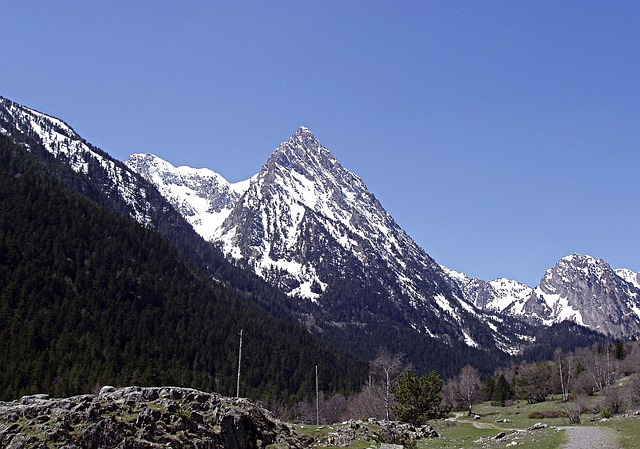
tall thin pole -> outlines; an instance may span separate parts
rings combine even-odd
[[[319,425],[319,396],[318,377],[318,368],[316,364],[315,368],[316,380],[316,424]]]
[[[238,364],[237,385],[236,397],[240,398],[240,379],[241,369],[242,347],[242,343],[243,331],[241,328],[240,335],[239,349]]]

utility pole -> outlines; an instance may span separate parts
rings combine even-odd
[[[242,345],[243,331],[241,328],[240,335],[239,349],[238,364],[237,385],[236,397],[239,398],[240,396],[240,381],[241,367],[242,349]]]
[[[316,364],[315,368],[316,380],[316,424],[319,425],[319,396],[318,377],[318,367]]]

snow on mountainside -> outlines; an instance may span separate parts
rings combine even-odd
[[[447,268],[443,267],[450,277],[463,292],[465,298],[481,310],[504,313],[515,316],[522,316],[524,304],[529,298],[534,289],[516,281],[503,278],[496,279],[491,281],[486,281],[468,277],[466,274],[453,271]]]
[[[31,151],[33,146],[40,146],[56,158],[66,163],[76,172],[91,176],[106,194],[121,198],[132,215],[139,223],[146,225],[150,219],[148,215],[149,203],[145,200],[146,194],[143,188],[137,185],[135,172],[129,170],[120,162],[115,160],[100,150],[90,145],[69,126],[60,120],[0,97],[0,132],[10,137]]]
[[[546,272],[539,285],[525,305],[525,312],[530,317],[537,318],[547,325],[565,320],[569,320],[606,334],[629,337],[640,333],[640,290],[637,285],[620,276],[605,261],[588,256],[573,254],[562,259],[552,268]]]
[[[219,243],[225,254],[252,267],[258,274],[294,297],[299,297],[325,304],[328,296],[335,296],[345,280],[377,292],[364,307],[377,310],[388,301],[414,329],[439,338],[443,332],[472,346],[480,346],[475,335],[494,334],[491,344],[507,349],[513,347],[513,342],[502,333],[503,320],[492,314],[484,314],[468,301],[442,268],[421,249],[395,222],[359,177],[343,167],[333,154],[318,141],[308,128],[300,127],[292,137],[277,148],[256,176],[234,192],[242,193],[241,197],[229,196],[226,181],[211,172],[206,175],[217,180],[214,190],[200,189],[202,182],[191,179],[194,175],[185,168],[178,169],[149,156],[134,155],[127,163],[159,188],[185,215],[210,226],[193,225],[200,234]],[[208,208],[213,202],[223,206],[216,208]],[[331,307],[351,307],[346,304],[335,304]],[[215,223],[222,223],[215,229]]]
[[[133,154],[125,163],[128,167],[137,172],[157,186],[160,192],[187,220],[200,235],[207,240],[211,240],[214,234],[228,215],[241,196],[247,189],[251,180],[232,184],[228,182],[220,175],[208,169],[196,169],[184,166],[175,167],[166,161],[152,154]]]
[[[633,285],[640,290],[640,273],[637,273],[629,269],[622,268],[620,269],[616,269],[614,270],[616,274],[627,282],[631,283]]]
[[[294,297],[310,299],[333,313],[334,322],[360,323],[367,317],[387,317],[423,333],[443,340],[454,339],[473,347],[496,346],[509,353],[528,338],[523,327],[509,316],[544,325],[570,320],[607,334],[626,337],[640,334],[640,274],[626,269],[614,270],[602,260],[576,254],[564,258],[546,273],[537,287],[533,288],[508,279],[478,280],[440,266],[405,233],[385,210],[359,177],[344,168],[307,128],[301,127],[288,141],[281,144],[257,174],[249,180],[233,185],[212,170],[176,167],[153,155],[132,155],[125,165],[88,143],[63,121],[0,97],[0,133],[9,137],[29,151],[49,154],[68,165],[76,173],[87,175],[104,194],[115,200],[119,211],[125,211],[145,226],[152,226],[157,214],[169,211],[174,216],[168,220],[186,224],[173,210],[178,211],[200,235],[219,244],[227,256],[253,268],[258,274]]]

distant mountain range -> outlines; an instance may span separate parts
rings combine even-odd
[[[496,344],[505,349],[512,340],[496,330],[502,315],[521,318],[530,323],[548,325],[568,320],[605,334],[621,337],[637,335],[640,330],[640,274],[627,269],[613,270],[605,261],[576,254],[564,258],[548,271],[535,289],[508,278],[485,281],[471,278],[438,265],[396,224],[358,177],[344,168],[307,128],[301,127],[291,139],[280,146],[256,176],[242,183],[230,184],[215,172],[181,167],[177,168],[153,155],[132,155],[126,164],[153,182],[174,206],[179,209],[203,237],[219,243],[229,257],[247,262],[259,275],[282,288],[290,295],[320,301],[332,281],[340,282],[339,272],[349,259],[365,283],[367,274],[376,273],[375,279],[383,284],[387,294],[408,319],[411,326],[433,335],[429,328],[429,317],[436,316],[449,323],[452,333],[472,347],[477,344],[472,335],[474,318],[485,323],[494,331]]]
[[[613,270],[605,261],[575,254],[564,258],[548,271],[535,289],[506,278],[489,281],[474,279],[439,265],[401,229],[359,177],[347,170],[307,127],[300,127],[292,137],[280,145],[254,177],[239,183],[230,183],[213,170],[176,167],[152,154],[134,154],[123,164],[83,140],[63,121],[0,98],[0,132],[28,151],[35,144],[82,176],[88,177],[111,202],[109,207],[131,217],[143,226],[164,232],[207,271],[211,267],[210,257],[191,244],[193,231],[222,251],[215,263],[219,268],[227,262],[256,274],[283,293],[277,305],[272,301],[266,307],[281,307],[288,316],[333,345],[349,351],[363,351],[365,359],[373,356],[378,346],[405,353],[425,368],[435,360],[456,353],[445,369],[453,371],[466,361],[483,359],[486,368],[533,344],[538,330],[567,320],[608,336],[627,338],[640,334],[640,274],[626,269]],[[236,288],[230,276],[221,280]]]

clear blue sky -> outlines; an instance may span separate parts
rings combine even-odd
[[[640,270],[640,2],[634,1],[266,1],[86,1],[0,0],[1,37],[0,95],[63,119],[88,140],[122,161],[132,152],[153,152],[174,164],[212,168],[233,182],[255,174],[274,149],[301,125],[307,125],[347,168],[359,175],[401,226],[438,262],[481,279],[508,277],[534,286],[558,259],[574,252],[601,257],[614,266]]]

